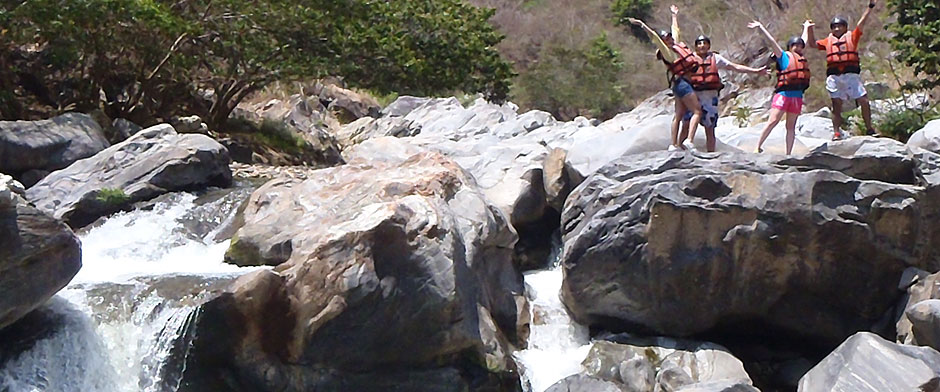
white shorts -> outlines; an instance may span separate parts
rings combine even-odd
[[[845,100],[855,100],[864,96],[867,94],[859,74],[853,73],[848,73],[839,75],[829,75],[826,80],[826,88],[829,93],[831,98]]]
[[[719,104],[719,95],[717,90],[704,90],[700,91],[695,91],[697,97],[700,103],[702,110],[702,117],[699,124],[706,128],[715,128],[717,124],[719,116],[718,108]],[[692,118],[692,111],[687,111],[683,119],[684,121],[688,121]]]

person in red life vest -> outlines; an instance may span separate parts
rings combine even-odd
[[[703,115],[701,122],[705,129],[706,137],[706,148],[708,152],[714,152],[716,147],[715,130],[719,116],[719,98],[720,90],[724,87],[719,73],[719,69],[732,70],[737,72],[769,75],[767,67],[754,68],[734,63],[728,60],[719,54],[711,51],[711,39],[703,34],[695,39],[695,53],[702,60],[699,69],[691,75],[690,80],[693,88],[702,107]],[[679,137],[680,142],[688,149],[694,149],[694,142],[696,129],[690,129],[688,122],[691,116],[688,112],[683,119],[682,128]]]
[[[863,13],[854,30],[848,32],[848,23],[844,18],[838,17],[833,18],[830,24],[831,33],[826,39],[814,40],[814,32],[810,29],[808,42],[815,41],[817,49],[826,51],[827,67],[826,87],[830,95],[832,103],[833,141],[844,137],[840,128],[842,123],[842,105],[845,100],[854,100],[861,109],[867,135],[877,135],[876,131],[872,125],[870,105],[866,90],[860,77],[859,41],[862,35],[862,27],[867,20],[871,11],[876,5],[876,0],[869,0],[868,6]]]
[[[777,70],[777,81],[770,112],[770,118],[761,135],[755,153],[763,152],[762,146],[772,130],[786,113],[786,151],[787,155],[791,154],[795,138],[795,126],[803,104],[803,92],[809,87],[810,77],[810,70],[803,54],[810,29],[815,25],[810,19],[803,23],[803,38],[794,36],[787,43],[787,51],[784,51],[769,32],[758,20],[747,24],[751,28],[758,28],[771,43]]]
[[[672,151],[685,148],[678,142],[678,134],[680,122],[687,111],[693,113],[690,121],[691,127],[697,127],[702,116],[701,106],[696,96],[689,80],[690,75],[699,67],[698,58],[690,48],[679,40],[676,20],[678,11],[677,7],[673,4],[673,33],[664,32],[657,33],[642,21],[634,18],[628,18],[629,22],[642,28],[646,31],[653,43],[659,48],[657,55],[666,65],[670,86],[675,98],[675,113],[671,130],[671,143],[666,150]]]

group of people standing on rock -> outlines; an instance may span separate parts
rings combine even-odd
[[[832,102],[833,141],[844,137],[841,131],[843,100],[855,100],[862,112],[868,135],[875,135],[867,93],[860,77],[860,60],[858,50],[862,29],[877,0],[869,0],[868,5],[853,31],[848,31],[848,23],[843,17],[834,17],[830,24],[830,34],[826,39],[815,40],[812,20],[804,21],[802,35],[790,37],[784,50],[760,21],[748,23],[748,28],[757,29],[771,42],[777,78],[775,93],[771,101],[770,120],[762,131],[755,153],[763,152],[762,146],[774,127],[786,114],[786,153],[791,154],[794,143],[796,122],[803,105],[803,94],[810,84],[810,70],[804,54],[807,42],[815,42],[817,49],[826,51],[827,69],[826,87]],[[712,51],[710,38],[701,34],[694,42],[694,50],[681,41],[678,23],[678,6],[671,5],[672,23],[671,31],[662,30],[657,33],[639,19],[629,18],[629,22],[642,28],[658,48],[657,56],[666,66],[671,90],[675,98],[675,115],[672,121],[670,150],[694,149],[693,140],[699,124],[705,126],[707,151],[714,152],[716,145],[715,129],[718,119],[719,93],[723,86],[718,70],[725,69],[747,73],[770,75],[767,67],[754,68],[734,63]]]

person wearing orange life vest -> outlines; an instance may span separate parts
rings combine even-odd
[[[695,39],[695,53],[702,60],[702,64],[697,71],[691,75],[690,80],[703,110],[703,116],[700,123],[705,127],[706,137],[706,148],[708,152],[714,152],[716,147],[715,130],[719,116],[718,106],[720,90],[724,87],[719,73],[719,69],[732,70],[737,72],[761,74],[765,75],[769,74],[767,67],[753,68],[731,62],[719,54],[711,51],[711,39],[703,34]],[[694,142],[696,129],[690,129],[688,122],[691,116],[688,112],[683,119],[682,127],[679,137],[680,142],[688,149],[694,149]]]
[[[665,63],[669,77],[670,87],[675,97],[675,115],[673,119],[671,131],[671,143],[666,150],[671,151],[685,149],[678,141],[678,134],[680,122],[686,112],[693,112],[690,120],[691,126],[697,127],[702,116],[701,107],[689,81],[690,76],[699,66],[699,62],[693,51],[685,44],[680,41],[678,35],[677,21],[678,8],[672,4],[671,9],[673,13],[673,33],[664,32],[658,33],[654,31],[642,21],[634,18],[626,18],[629,22],[642,28],[649,36],[651,40],[659,49],[657,56]]]
[[[862,34],[862,27],[867,20],[871,11],[877,5],[876,0],[869,0],[868,5],[858,22],[854,30],[848,32],[848,23],[844,18],[838,17],[833,18],[830,24],[831,33],[826,39],[814,40],[813,31],[809,32],[809,42],[815,41],[817,49],[826,51],[827,67],[826,87],[831,97],[832,106],[833,140],[837,140],[844,137],[840,128],[842,124],[842,105],[845,100],[855,100],[861,111],[868,135],[876,135],[877,133],[872,125],[870,105],[866,90],[860,77],[859,41]]]
[[[810,70],[803,54],[809,32],[814,25],[811,20],[806,20],[803,25],[803,37],[794,36],[787,43],[787,51],[783,50],[765,27],[758,20],[748,24],[748,28],[758,28],[772,44],[773,55],[776,61],[777,73],[777,82],[770,112],[770,118],[761,135],[755,151],[757,153],[763,152],[762,146],[772,130],[786,113],[786,151],[787,155],[791,154],[795,138],[795,126],[802,109],[803,101],[803,92],[809,87],[810,77]]]

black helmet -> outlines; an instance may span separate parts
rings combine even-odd
[[[848,23],[844,18],[837,16],[831,20],[830,24],[830,28],[831,28],[838,25],[842,25],[848,27]]]
[[[672,36],[671,32],[670,32],[666,30],[660,30],[659,29],[658,34],[660,38],[670,37]]]
[[[805,42],[801,37],[797,36],[793,36],[788,40],[786,48],[788,50],[794,45],[800,45],[804,47],[805,49]]]
[[[705,42],[711,45],[711,43],[710,38],[704,35],[701,35],[697,37],[694,42],[697,44],[700,42]]]

